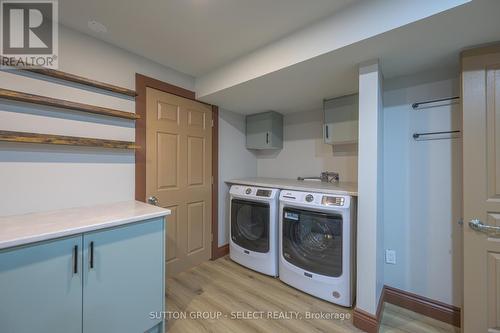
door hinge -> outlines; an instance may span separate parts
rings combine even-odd
[[[212,174],[211,179],[211,184],[214,185],[214,178]]]
[[[211,122],[211,127],[214,127],[214,119],[212,119]]]

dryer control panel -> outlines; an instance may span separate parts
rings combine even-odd
[[[272,191],[271,190],[263,189],[257,189],[256,194],[256,196],[263,197],[270,197],[272,193]]]
[[[323,196],[322,199],[321,203],[324,205],[329,206],[343,206],[345,202],[345,198],[344,197],[332,196]]]

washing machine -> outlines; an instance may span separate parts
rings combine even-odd
[[[279,260],[279,277],[285,283],[311,295],[345,307],[352,307],[355,296],[355,259],[356,201],[354,197],[341,195],[283,190],[280,195],[279,212],[280,216],[279,229],[280,249]]]
[[[278,221],[279,189],[257,187],[238,185],[232,185],[230,189],[230,245],[229,250],[231,259],[236,262],[251,269],[274,277],[278,276]]]

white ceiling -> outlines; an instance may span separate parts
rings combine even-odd
[[[369,39],[260,77],[201,98],[205,101],[236,112],[247,114],[270,110],[287,113],[321,108],[323,98],[339,96],[358,91],[358,64],[378,57],[385,79],[432,70],[459,71],[459,55],[460,51],[471,46],[500,41],[500,20],[497,15],[500,11],[500,0],[475,0],[470,3]]]
[[[363,6],[371,0],[131,0],[59,0],[60,20],[62,24],[190,75],[199,77],[292,33],[332,15],[357,3]],[[376,58],[380,59],[384,77],[389,78],[435,69],[449,69],[459,71],[459,51],[466,47],[500,40],[500,0],[474,0],[469,3],[428,18],[299,63],[201,98],[202,100],[239,113],[253,113],[270,110],[286,113],[319,108],[324,98],[338,96],[357,91],[357,67],[359,63]],[[104,23],[109,32],[102,34],[94,33],[87,27],[89,19]]]
[[[264,46],[293,32],[328,16],[355,2],[364,0],[141,0],[59,0],[59,12],[60,22],[64,25],[145,57],[164,65],[193,76],[199,76],[217,68],[247,53]],[[88,27],[88,20],[94,20],[106,25],[108,32],[101,34],[91,31]]]

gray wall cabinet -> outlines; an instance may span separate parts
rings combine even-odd
[[[323,132],[324,142],[328,144],[341,144],[358,143],[359,105],[359,101],[358,94],[354,94],[327,100],[324,101],[324,121]]]
[[[164,311],[164,218],[157,218],[114,228],[95,231],[60,239],[7,249],[0,251],[0,329],[1,333],[96,333],[109,332],[132,333],[144,332],[163,325],[160,319],[150,320],[149,312]]]
[[[246,148],[251,149],[283,149],[283,115],[274,111],[260,113],[246,116]]]

